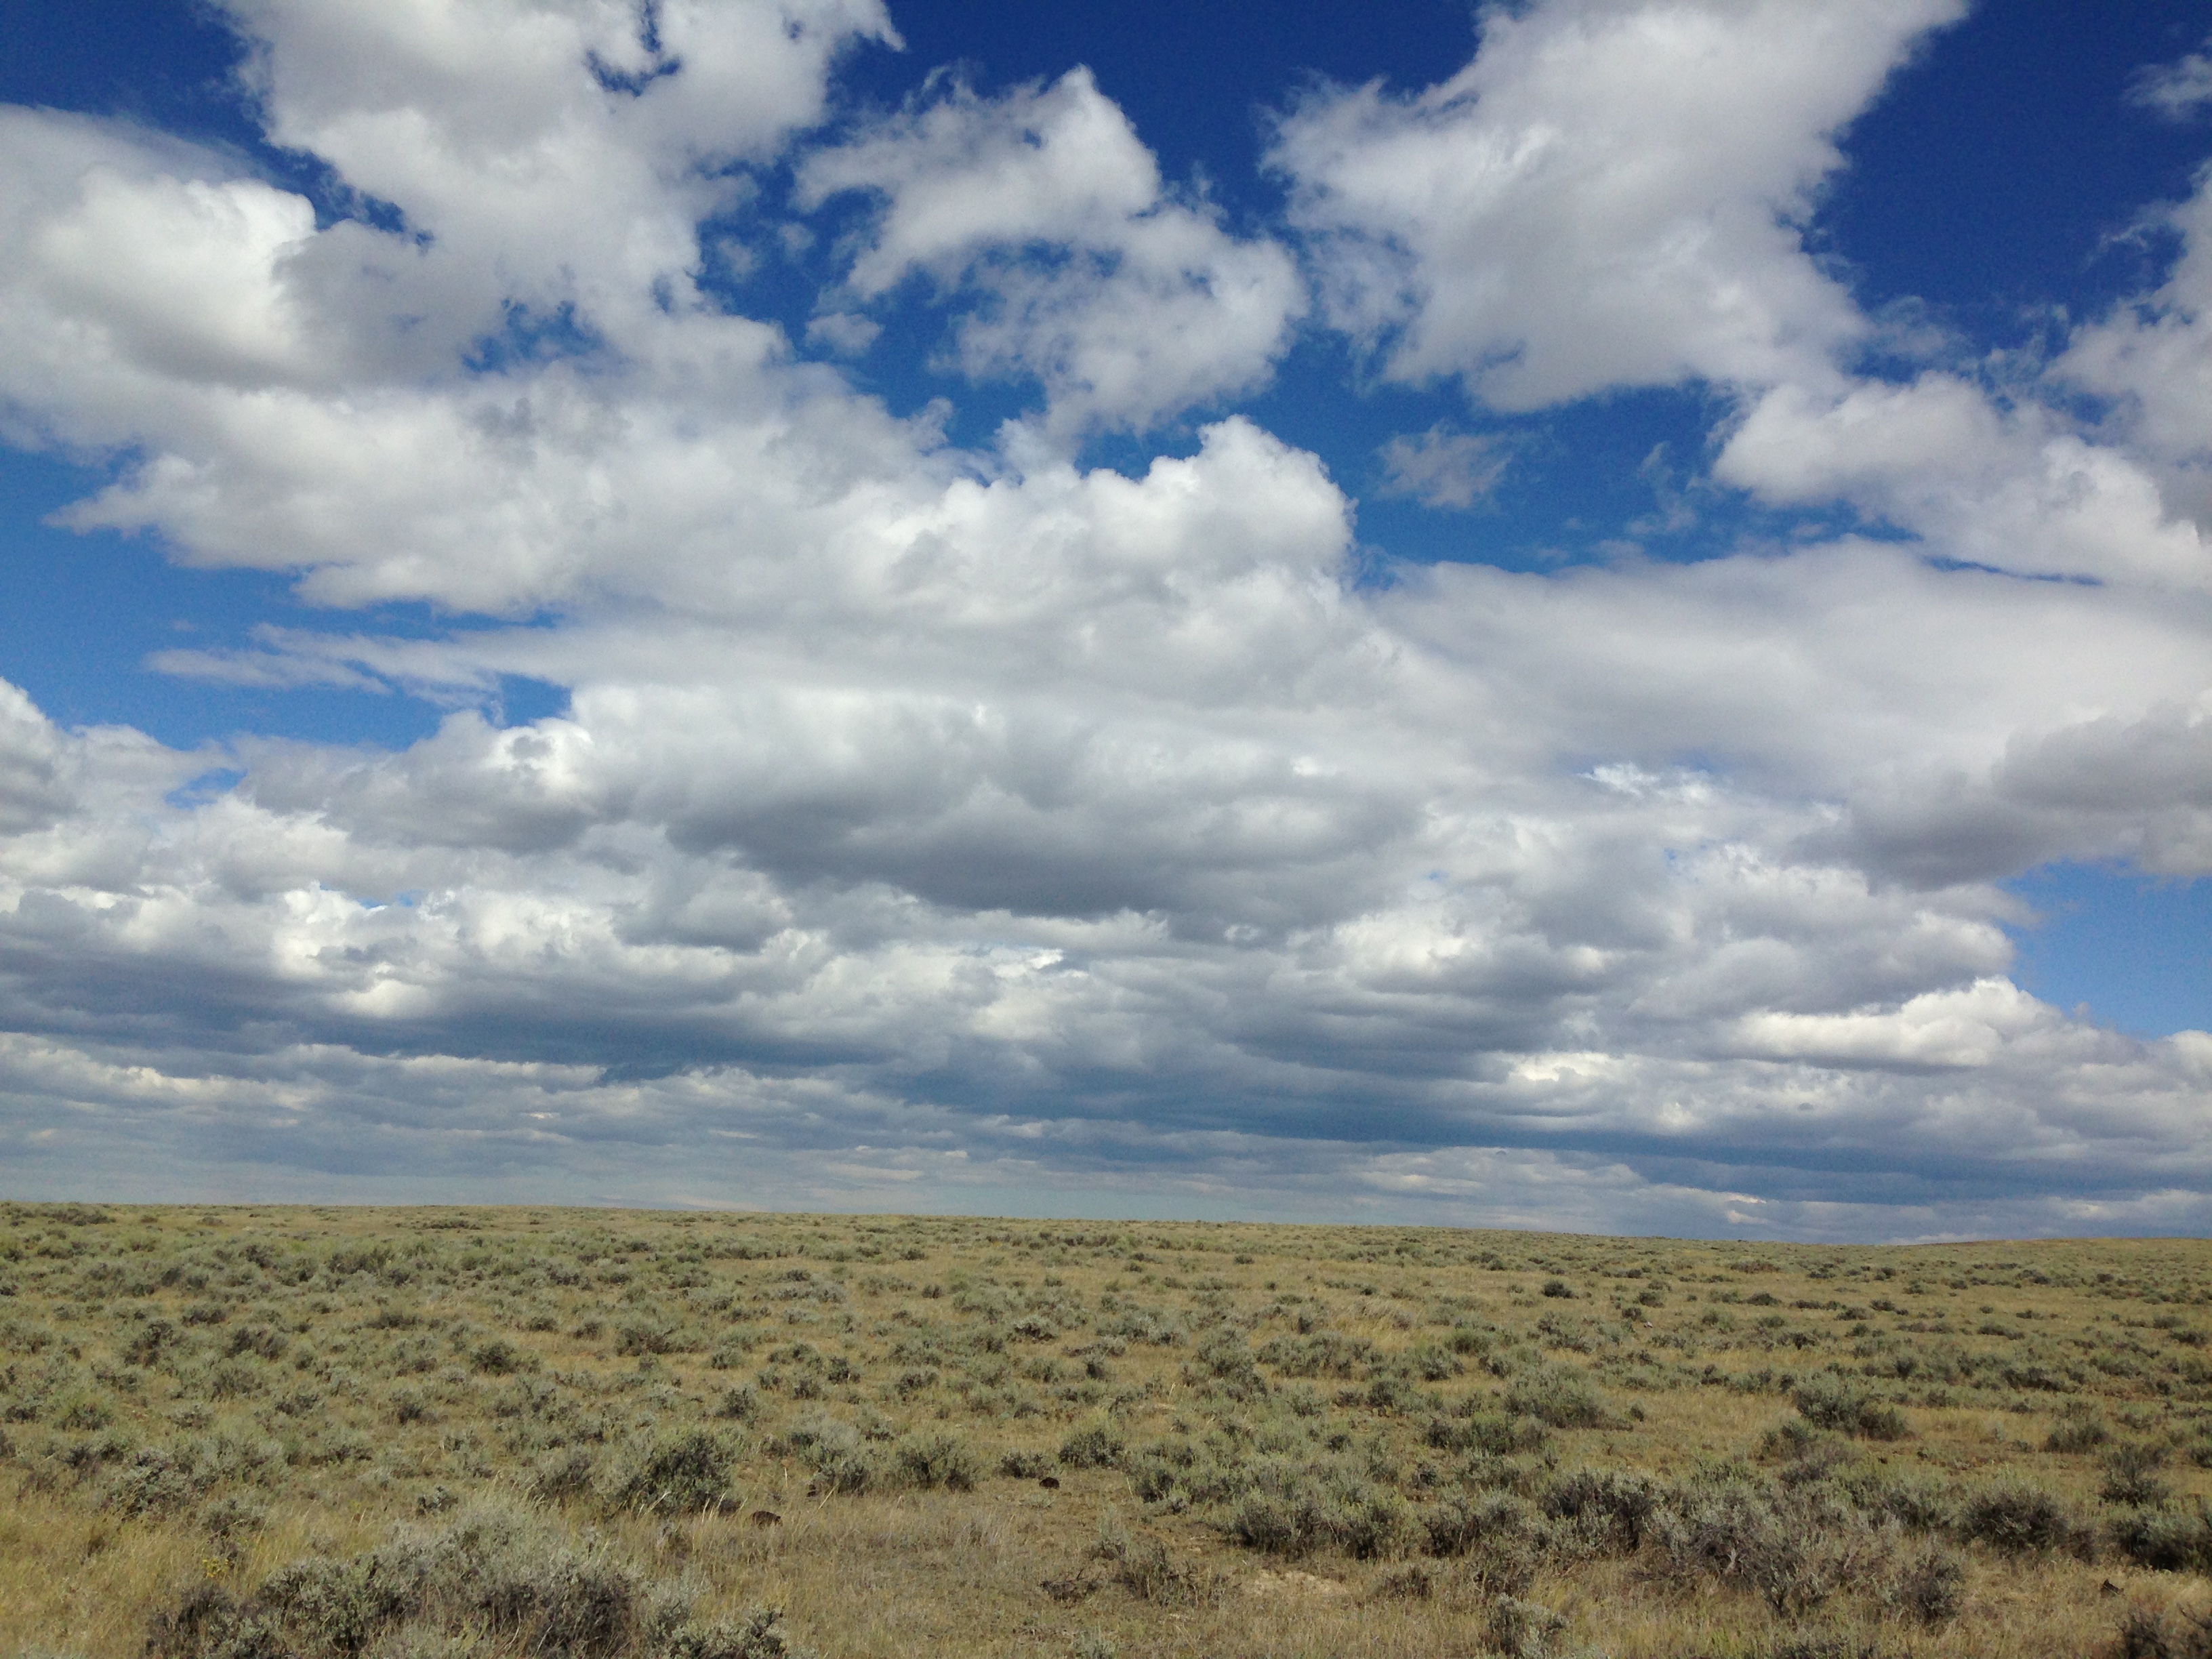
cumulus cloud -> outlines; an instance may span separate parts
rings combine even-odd
[[[1753,404],[1717,459],[1715,476],[1777,503],[1805,503],[1842,499],[1917,533],[1942,556],[2032,576],[2072,576],[2201,590],[2212,586],[2212,549],[2196,521],[2172,510],[2154,471],[2140,457],[2065,428],[2039,404],[2000,411],[1981,389],[1948,374],[1930,374],[1911,384],[1861,383],[1838,395],[1822,395],[1795,385],[1775,388]]]
[[[1381,350],[1386,375],[1412,383],[1452,376],[1493,407],[1523,410],[1617,386],[1667,385],[1693,378],[1750,385],[1820,380],[1832,356],[1866,329],[1845,293],[1806,252],[1800,231],[1820,182],[1840,161],[1833,139],[1923,33],[1960,15],[1960,0],[1881,0],[1808,6],[1790,0],[1561,0],[1546,6],[1486,13],[1480,52],[1456,77],[1408,97],[1375,84],[1313,93],[1282,119],[1273,160],[1293,189],[1293,221],[1313,237],[1330,317]]]
[[[2157,482],[2164,498],[2202,530],[2212,524],[2212,443],[2206,422],[2212,416],[2212,392],[2208,392],[2208,369],[2212,369],[2212,330],[2206,320],[2212,304],[2212,179],[2201,178],[2191,196],[2157,216],[2163,228],[2177,234],[2180,250],[2162,285],[2077,330],[2053,369],[2063,380],[2112,402],[2104,423]]]
[[[1080,67],[1054,82],[986,100],[955,81],[920,106],[807,159],[799,170],[799,201],[813,207],[844,191],[871,191],[883,202],[875,227],[853,259],[848,284],[861,302],[879,299],[911,275],[923,275],[946,297],[970,301],[955,329],[955,359],[971,377],[1039,379],[1048,398],[1048,428],[1078,432],[1094,424],[1144,429],[1181,410],[1262,383],[1305,307],[1305,292],[1289,253],[1272,241],[1237,240],[1202,201],[1180,199],[1164,188],[1155,161],[1122,113]]]
[[[229,157],[72,117],[0,113],[0,398],[13,439],[139,456],[68,521],[156,530],[185,560],[294,570],[313,602],[426,599],[495,619],[419,638],[266,629],[243,648],[161,653],[157,668],[238,684],[389,687],[447,709],[434,735],[394,752],[246,737],[187,754],[121,730],[65,731],[0,683],[0,1158],[52,1188],[188,1181],[215,1195],[418,1193],[1079,1211],[1164,1203],[1308,1213],[1884,1235],[2191,1224],[2212,1191],[2212,1037],[2128,1038],[2043,1006],[2012,982],[2008,878],[2051,858],[2125,856],[2175,875],[2212,870],[2204,549],[2171,490],[2195,441],[2119,319],[2081,335],[2066,372],[2140,389],[2133,424],[2088,429],[1944,372],[1893,386],[1836,366],[1865,325],[1796,230],[1846,121],[1948,5],[1552,4],[1493,16],[1469,70],[1431,93],[1320,92],[1285,118],[1278,149],[1337,320],[1379,341],[1392,376],[1455,375],[1500,407],[1704,376],[1741,394],[1717,474],[1775,504],[1850,500],[1918,542],[1828,536],[1674,567],[1633,561],[1535,576],[1467,563],[1362,580],[1357,505],[1318,458],[1214,404],[1267,375],[1305,301],[1290,254],[1167,185],[1125,117],[1082,72],[991,99],[944,81],[913,107],[817,137],[839,43],[890,32],[872,6],[661,7],[657,45],[627,5],[246,5],[273,137],[319,155],[391,212],[329,223]],[[1046,412],[994,449],[962,451],[701,291],[699,232],[748,167],[784,161],[817,209],[852,191],[869,205],[811,331],[853,353],[913,289],[948,305],[957,362],[1042,386]],[[1464,507],[1496,483],[1503,452],[1443,424],[1385,447],[1390,487]],[[1120,472],[1070,459],[1083,434],[1191,420],[1194,441]],[[494,689],[518,673],[568,690],[562,714],[506,724]],[[2193,328],[2182,289],[2126,327]]]

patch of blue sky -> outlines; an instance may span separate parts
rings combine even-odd
[[[605,343],[580,314],[572,301],[545,311],[511,300],[503,304],[502,326],[476,339],[463,359],[463,367],[474,374],[498,374],[526,365],[567,359],[587,367],[590,360],[604,350]]]
[[[115,469],[75,464],[48,454],[0,448],[0,670],[63,726],[131,725],[172,747],[187,749],[245,732],[305,741],[402,748],[433,732],[450,706],[398,694],[364,676],[357,684],[247,684],[161,672],[149,660],[166,652],[227,653],[251,649],[258,629],[427,640],[448,638],[474,628],[515,625],[445,615],[421,604],[388,604],[334,616],[295,597],[290,574],[279,570],[193,568],[175,561],[157,535],[62,529],[45,520],[109,483]],[[567,690],[520,676],[502,676],[481,698],[489,717],[509,725],[563,711]]]
[[[694,274],[703,296],[726,311],[781,326],[798,356],[836,365],[854,388],[879,398],[893,415],[908,419],[943,401],[945,440],[962,449],[988,449],[1004,422],[1042,407],[1035,380],[967,379],[952,362],[952,334],[961,317],[986,301],[979,295],[943,296],[928,276],[912,275],[881,300],[848,313],[840,309],[839,290],[855,239],[864,233],[877,205],[861,192],[841,193],[810,214],[793,208],[791,168],[781,166],[763,172],[734,206],[701,225],[702,265]],[[879,329],[860,349],[814,326],[820,318],[841,315],[857,315]]]
[[[1378,386],[1349,392],[1343,342],[1318,338],[1300,343],[1267,392],[1243,405],[1264,427],[1323,457],[1340,485],[1358,501],[1360,537],[1393,558],[1415,563],[1479,562],[1530,572],[1640,556],[1679,562],[1726,555],[1748,545],[1790,544],[1845,532],[1892,534],[1838,510],[1771,510],[1706,479],[1714,436],[1731,412],[1730,401],[1704,385],[1624,391],[1527,417],[1497,417],[1473,409],[1449,390]],[[1473,439],[1496,471],[1458,502],[1406,477],[1390,463],[1394,442]]]
[[[217,766],[197,775],[166,794],[164,799],[170,806],[189,810],[218,799],[242,782],[246,775],[245,769],[231,766]]]
[[[2184,1030],[2212,1030],[2212,878],[2181,881],[2148,876],[2129,866],[2068,863],[2048,866],[2008,884],[2012,891],[2035,908],[2039,920],[2012,930],[2020,951],[2014,975],[2027,990],[2068,1012],[2085,1006],[2095,1023],[2139,1035],[2163,1035]]]
[[[2203,0],[2132,0],[2124,5],[2034,5],[1984,0],[1962,22],[1933,34],[1842,140],[1847,166],[1830,181],[1813,222],[1814,246],[1843,261],[1862,301],[1872,311],[1901,301],[1947,324],[2009,343],[2033,335],[2055,306],[2078,318],[2153,283],[2177,246],[2170,238],[2139,234],[2144,209],[2186,196],[2206,155],[2202,124],[2169,122],[2128,100],[2142,67],[2177,58],[2202,42],[2209,20]]]

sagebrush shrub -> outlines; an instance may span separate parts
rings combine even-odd
[[[592,1452],[580,1446],[550,1451],[539,1460],[525,1481],[525,1489],[532,1497],[545,1501],[556,1502],[590,1492],[598,1468]]]
[[[641,1512],[688,1513],[725,1507],[732,1501],[728,1478],[736,1457],[732,1447],[720,1437],[701,1429],[659,1441],[645,1449],[619,1480],[610,1497],[617,1506]]]
[[[1528,1418],[1553,1429],[1568,1430],[1601,1428],[1613,1421],[1604,1395],[1587,1373],[1571,1366],[1553,1364],[1516,1376],[1504,1398],[1510,1413]]]
[[[811,1659],[807,1650],[792,1646],[781,1624],[781,1610],[763,1607],[740,1621],[719,1620],[708,1625],[684,1624],[670,1632],[655,1644],[653,1659]]]
[[[1534,1513],[1524,1501],[1509,1493],[1490,1492],[1479,1495],[1453,1494],[1424,1513],[1420,1522],[1430,1554],[1438,1557],[1458,1557],[1481,1545],[1501,1540],[1517,1542],[1528,1540],[1534,1529]]]
[[[1477,1451],[1498,1456],[1543,1450],[1551,1442],[1551,1433],[1544,1423],[1531,1416],[1479,1410],[1459,1417],[1432,1417],[1425,1431],[1426,1443],[1437,1449],[1455,1451]]]
[[[2062,1407],[2057,1419],[2045,1437],[2045,1449],[2055,1453],[2075,1454],[2092,1450],[2108,1443],[2112,1434],[2101,1413],[2084,1402],[2073,1401]]]
[[[507,1511],[477,1511],[441,1533],[408,1534],[381,1549],[343,1560],[312,1557],[283,1565],[243,1600],[207,1583],[196,1587],[157,1616],[146,1646],[150,1659],[351,1659],[402,1631],[472,1629],[476,1636],[461,1650],[490,1654],[514,1649],[580,1659],[631,1659],[658,1631],[646,1618],[655,1600],[635,1572],[601,1555],[574,1550],[542,1528]],[[677,1604],[663,1595],[664,1610]]]
[[[1882,1599],[1893,1610],[1931,1629],[1953,1620],[1963,1608],[1965,1598],[1965,1566],[1958,1555],[1939,1545],[1929,1544],[1901,1565],[1895,1577],[1883,1589]]]
[[[1889,1565],[1892,1536],[1851,1508],[1811,1493],[1771,1494],[1746,1484],[1731,1482],[1686,1494],[1676,1507],[1656,1510],[1649,1523],[1653,1548],[1644,1553],[1645,1571],[1657,1578],[1693,1582],[1705,1578],[1759,1594],[1780,1616],[1802,1617],[1845,1589],[1878,1583]]]
[[[787,1431],[783,1441],[813,1473],[815,1489],[820,1492],[850,1494],[866,1492],[880,1482],[881,1474],[874,1456],[863,1443],[860,1433],[848,1424],[823,1416],[807,1419]]]
[[[1118,1428],[1109,1419],[1095,1419],[1079,1426],[1064,1438],[1059,1453],[1060,1463],[1073,1468],[1106,1468],[1118,1466],[1127,1452],[1126,1440]]]
[[[2166,1448],[2143,1443],[2130,1443],[2116,1447],[2103,1461],[2104,1476],[2100,1495],[2106,1503],[2134,1507],[2163,1504],[2170,1495],[2170,1487],[2159,1474],[2166,1462]]]
[[[1650,1479],[1633,1474],[1584,1469],[1562,1477],[1544,1492],[1539,1502],[1543,1513],[1553,1520],[1574,1522],[1579,1537],[1597,1549],[1632,1554],[1640,1547],[1647,1525],[1659,1508],[1661,1493]]]
[[[2087,1555],[2094,1546],[2094,1534],[2078,1522],[2063,1502],[2050,1492],[2017,1482],[2009,1482],[1969,1495],[1960,1505],[1955,1525],[1961,1538],[1983,1543],[2001,1553],[2021,1554],[2055,1552]]]
[[[1491,1602],[1489,1632],[1493,1646],[1507,1659],[1548,1659],[1554,1640],[1566,1628],[1567,1618],[1552,1609],[1513,1595],[1499,1595]]]
[[[2121,1514],[2111,1522],[2107,1533],[2112,1546],[2122,1556],[2138,1565],[2156,1571],[2212,1573],[2212,1506],[2201,1498],[2185,1510],[2171,1510],[2147,1508]]]
[[[981,1474],[981,1465],[964,1441],[950,1431],[902,1440],[892,1449],[893,1469],[905,1484],[925,1490],[939,1487],[963,1492],[973,1489]]]
[[[1880,1441],[1894,1441],[1908,1432],[1905,1419],[1897,1407],[1881,1402],[1852,1381],[1831,1371],[1806,1377],[1793,1392],[1793,1402],[1806,1421],[1836,1432]]]
[[[2212,1659],[2212,1618],[2185,1610],[2172,1615],[2137,1606],[2124,1615],[2117,1636],[2116,1659]]]

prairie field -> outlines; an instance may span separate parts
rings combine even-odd
[[[2212,1653],[2212,1246],[2196,1241],[2077,1241],[1882,1248],[1700,1243],[1424,1229],[620,1212],[0,1205],[0,1654],[100,1659],[754,1659],[962,1655],[1096,1659],[1447,1659],[1465,1656],[2203,1659]]]

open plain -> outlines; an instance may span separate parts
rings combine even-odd
[[[884,1659],[919,1654],[1281,1659],[1472,1656],[2154,1656],[2204,1654],[2212,1549],[2212,1246],[2196,1241],[2056,1242],[1880,1248],[1704,1243],[1414,1229],[493,1209],[11,1206],[0,1224],[0,1653],[103,1659],[340,1659],[563,1654],[601,1659]]]

